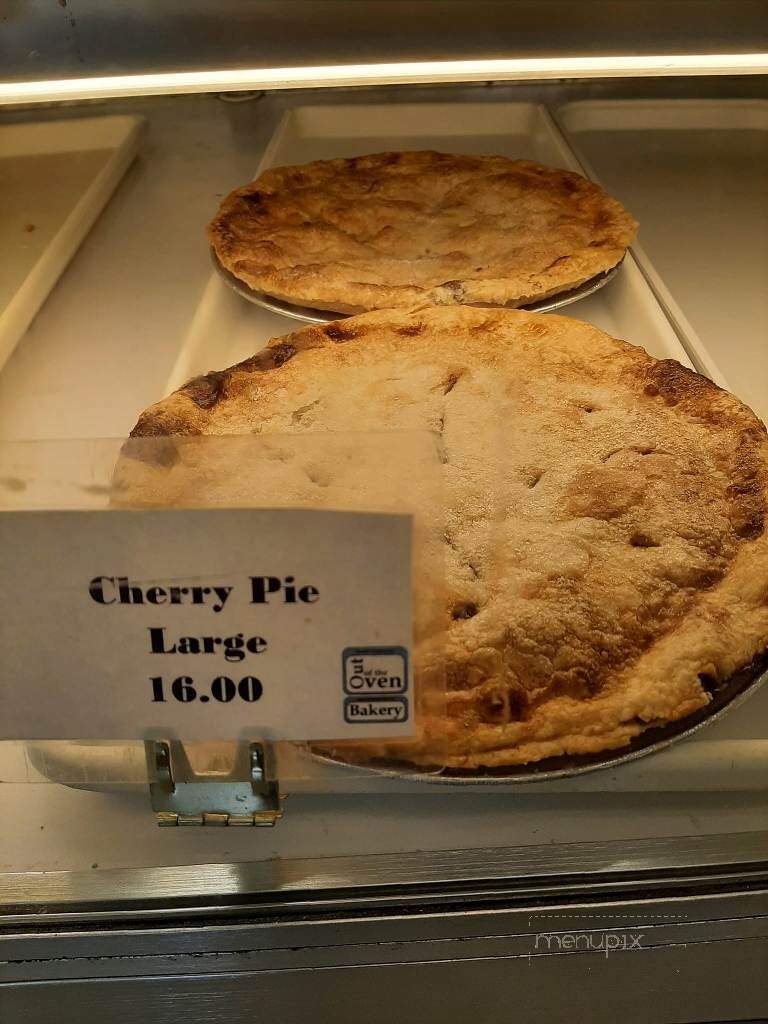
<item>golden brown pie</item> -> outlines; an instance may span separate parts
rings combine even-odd
[[[361,410],[376,408],[376,430],[427,428],[434,432],[442,465],[445,508],[430,506],[445,542],[446,637],[418,637],[425,674],[445,672],[448,687],[446,711],[429,716],[418,742],[346,751],[344,757],[393,754],[419,764],[470,768],[521,764],[563,754],[587,754],[622,747],[649,727],[682,718],[708,704],[707,681],[727,678],[768,647],[768,441],[764,427],[740,401],[673,360],[659,360],[582,322],[552,315],[446,306],[373,313],[287,335],[239,365],[198,378],[141,415],[133,435],[248,435],[361,430]],[[314,453],[311,459],[282,458],[279,437],[263,473],[272,473],[285,503],[345,505],[345,496],[361,493],[389,467]],[[122,484],[131,500],[151,504],[204,502],[216,494],[225,471],[219,463],[183,450],[157,463],[123,459]],[[429,506],[419,479],[395,479],[415,506]],[[244,501],[262,469],[251,467],[240,482]]]
[[[568,290],[617,265],[632,240],[637,224],[622,206],[593,183],[574,173],[500,156],[451,155],[427,151],[385,153],[271,169],[225,198],[209,229],[210,242],[221,265],[252,288],[291,303],[322,309],[349,312],[424,304],[482,304],[519,306]]]

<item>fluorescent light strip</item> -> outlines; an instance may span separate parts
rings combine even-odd
[[[173,93],[207,92],[353,85],[538,79],[567,77],[664,76],[716,74],[755,74],[768,72],[768,53],[738,54],[564,57],[393,63],[161,73],[10,83],[0,83],[0,104],[20,103]]]

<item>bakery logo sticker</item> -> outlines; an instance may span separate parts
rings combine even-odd
[[[345,722],[385,724],[406,722],[409,717],[409,705],[407,694],[409,684],[408,669],[408,655],[405,647],[348,647],[342,653],[342,674],[344,698],[343,708]]]

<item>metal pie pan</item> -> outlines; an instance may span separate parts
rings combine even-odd
[[[577,777],[587,773],[619,766],[665,749],[721,718],[729,711],[741,704],[768,680],[768,650],[741,670],[722,682],[702,681],[712,698],[707,706],[679,721],[649,728],[618,751],[607,751],[593,755],[567,755],[545,759],[526,766],[515,766],[514,770],[505,768],[464,770],[417,768],[405,762],[387,761],[374,761],[364,764],[345,761],[309,750],[311,758],[319,763],[392,778],[438,785],[463,786],[521,784]]]
[[[214,267],[226,284],[243,298],[272,312],[307,323],[318,324],[328,323],[356,315],[350,312],[327,311],[289,303],[252,288],[221,265],[215,253],[211,248],[211,256]],[[528,305],[517,307],[500,307],[491,305],[473,304],[480,308],[516,308],[530,312],[551,312],[587,297],[604,287],[618,272],[624,258],[620,262],[608,270],[589,279],[575,288],[562,292]]]

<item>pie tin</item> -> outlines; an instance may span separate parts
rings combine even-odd
[[[460,770],[452,769],[418,769],[404,762],[384,760],[362,764],[340,760],[310,750],[310,757],[320,763],[375,775],[429,784],[455,786],[500,785],[531,783],[576,777],[587,773],[619,766],[665,749],[706,727],[745,701],[768,680],[768,650],[742,669],[721,682],[701,680],[712,700],[706,707],[678,721],[648,728],[618,752],[607,751],[592,755],[566,755],[544,759],[527,766],[515,766],[514,772],[502,767],[496,768]]]
[[[215,253],[211,248],[211,259],[216,270],[227,285],[243,298],[272,312],[307,323],[318,324],[329,323],[355,315],[349,312],[327,311],[290,303],[252,288],[221,265]],[[592,295],[606,285],[618,272],[623,259],[615,266],[593,277],[574,288],[524,306],[516,307],[506,307],[489,304],[468,304],[481,308],[515,308],[530,312],[551,312]]]

